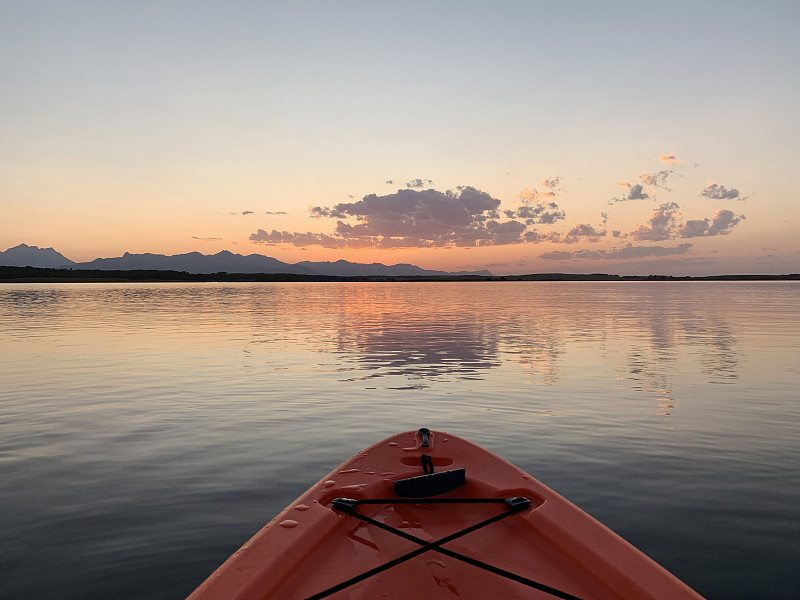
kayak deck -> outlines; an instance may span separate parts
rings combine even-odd
[[[701,598],[694,591],[607,528],[526,473],[497,456],[461,438],[440,432],[421,433],[410,431],[382,440],[344,463],[288,507],[234,554],[189,597],[193,600],[309,599],[434,598],[484,599],[489,598],[580,598],[584,600]],[[424,485],[437,476],[423,476],[432,469],[435,474],[465,468],[466,482],[455,489],[429,498],[397,498],[394,482],[405,479]],[[524,506],[513,506],[504,499],[527,498]],[[488,520],[494,521],[464,535],[463,530]],[[454,538],[438,547],[434,544],[450,535]],[[361,502],[333,502],[341,497]]]

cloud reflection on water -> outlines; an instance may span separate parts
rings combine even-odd
[[[400,387],[424,387],[448,378],[481,379],[494,376],[491,372],[514,363],[528,383],[553,384],[560,382],[562,367],[575,358],[577,349],[591,348],[585,366],[608,370],[635,389],[669,394],[676,371],[687,368],[702,371],[710,383],[725,383],[736,379],[739,362],[738,341],[724,315],[725,307],[708,303],[712,289],[636,282],[631,284],[608,283],[560,284],[523,283],[441,284],[356,284],[315,288],[313,299],[296,297],[297,289],[280,288],[276,303],[294,309],[294,332],[283,332],[311,350],[330,356],[319,364],[340,374],[342,382],[405,378]],[[277,341],[273,332],[258,332],[260,343]]]
[[[551,385],[582,368],[598,370],[636,390],[657,392],[664,397],[671,395],[676,373],[682,380],[690,370],[701,372],[709,383],[728,383],[738,379],[740,344],[726,314],[736,294],[720,294],[716,283],[593,283],[484,282],[478,283],[228,284],[183,285],[160,284],[32,286],[7,292],[3,306],[7,322],[41,323],[38,315],[66,331],[112,328],[134,333],[144,349],[148,335],[179,348],[183,334],[188,340],[200,331],[218,337],[222,345],[243,344],[248,368],[291,368],[281,362],[286,354],[303,354],[313,372],[334,372],[340,382],[361,381],[392,388],[425,388],[442,381],[506,377],[510,369],[521,383]]]

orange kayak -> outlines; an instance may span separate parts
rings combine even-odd
[[[589,600],[623,599],[638,600],[676,600],[701,598],[695,591],[597,521],[528,474],[490,452],[457,436],[423,429],[397,434],[373,445],[342,464],[285,509],[234,554],[188,597],[192,600],[236,600],[407,599],[411,598],[484,600],[494,598]]]

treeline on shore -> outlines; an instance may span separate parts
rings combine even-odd
[[[327,281],[331,282],[364,281],[555,281],[680,281],[695,280],[699,281],[720,280],[744,281],[775,280],[800,280],[800,274],[766,275],[723,275],[694,277],[686,276],[653,275],[641,276],[626,276],[598,273],[589,274],[543,273],[521,275],[489,276],[467,275],[439,276],[336,276],[281,273],[221,273],[201,274],[178,271],[144,270],[98,270],[0,266],[0,282],[173,282],[304,282]]]

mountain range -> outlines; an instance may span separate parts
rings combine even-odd
[[[202,274],[217,273],[285,273],[305,275],[364,276],[394,276],[493,275],[488,270],[449,272],[425,269],[411,264],[385,265],[381,263],[362,264],[343,260],[319,262],[304,261],[292,264],[283,262],[268,256],[257,254],[241,255],[224,250],[211,256],[196,252],[174,255],[124,253],[121,257],[101,258],[81,263],[72,261],[53,249],[21,244],[0,252],[0,265],[7,266],[107,270],[163,270]]]

